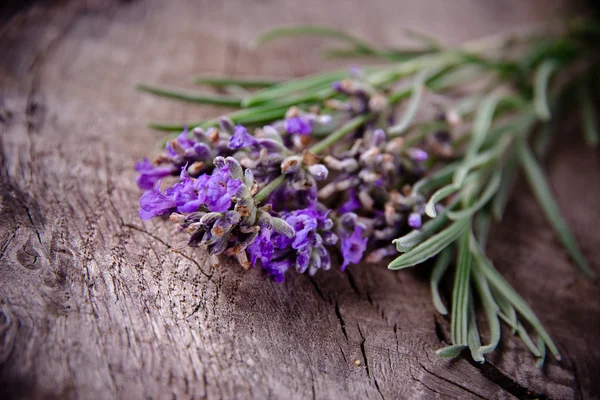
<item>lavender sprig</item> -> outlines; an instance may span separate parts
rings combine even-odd
[[[306,34],[335,38],[351,46],[334,52],[338,55],[366,56],[391,60],[393,64],[333,71],[287,81],[264,79],[201,78],[198,83],[227,88],[260,89],[242,97],[186,93],[143,85],[145,92],[180,100],[243,107],[223,117],[189,125],[196,127],[189,132],[180,124],[152,125],[159,129],[184,131],[165,143],[165,150],[152,163],[146,159],[136,165],[139,187],[147,191],[140,200],[140,216],[145,219],[167,214],[189,237],[189,246],[206,248],[215,266],[222,255],[234,256],[242,267],[259,266],[278,283],[292,270],[312,274],[332,267],[336,252],[341,255],[341,270],[364,261],[378,263],[401,252],[389,265],[389,269],[404,269],[437,257],[431,280],[434,305],[441,314],[448,312],[437,289],[454,256],[456,267],[451,304],[452,344],[438,351],[440,357],[455,357],[468,347],[474,360],[484,362],[486,354],[494,350],[500,341],[499,320],[511,326],[542,364],[546,348],[559,360],[557,348],[531,309],[497,272],[483,250],[491,217],[500,220],[518,170],[523,169],[544,212],[578,267],[590,278],[596,277],[559,212],[541,169],[529,148],[529,137],[536,126],[551,119],[557,103],[576,89],[581,104],[586,141],[593,146],[598,143],[592,98],[582,82],[591,82],[598,68],[594,50],[599,30],[583,29],[576,24],[561,32],[544,29],[522,34],[520,38],[497,36],[449,49],[422,36],[423,50],[382,49],[341,31],[323,27],[295,27],[278,29],[261,36],[260,43],[282,36]],[[490,342],[482,345],[475,316],[475,298],[482,303],[490,331]],[[464,89],[465,83],[482,79],[487,85]],[[534,345],[520,318],[538,335]],[[161,191],[162,180],[174,179],[172,185]]]

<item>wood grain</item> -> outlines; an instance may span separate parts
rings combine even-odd
[[[284,284],[273,284],[255,270],[245,272],[231,264],[212,271],[202,251],[173,252],[172,247],[179,239],[163,221],[141,222],[137,217],[138,190],[134,185],[133,162],[154,151],[161,136],[145,127],[147,119],[191,120],[219,113],[217,108],[184,106],[136,93],[132,88],[137,81],[184,86],[195,73],[296,76],[338,65],[318,58],[324,42],[311,39],[278,42],[252,53],[247,47],[251,39],[269,27],[287,23],[321,23],[344,28],[379,43],[399,46],[404,28],[420,29],[453,43],[544,19],[561,12],[563,2],[555,1],[446,1],[344,1],[148,1],[41,2],[16,12],[0,29],[0,398],[31,399],[186,398],[375,399],[428,398],[599,398],[600,385],[600,311],[598,287],[577,276],[526,190],[519,188],[502,225],[494,228],[490,253],[500,270],[533,307],[558,343],[565,360],[551,362],[541,371],[522,344],[505,331],[501,349],[483,367],[462,359],[449,362],[438,359],[433,351],[447,343],[449,321],[435,314],[428,290],[427,271],[391,272],[382,265],[363,265],[310,277],[290,275]],[[600,219],[600,155],[583,149],[572,124],[549,160],[549,172],[561,206],[595,271],[600,271],[597,223]]]

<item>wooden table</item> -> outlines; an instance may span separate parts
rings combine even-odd
[[[501,348],[482,366],[463,358],[449,362],[437,358],[434,351],[448,342],[449,321],[436,314],[430,299],[426,269],[393,273],[383,265],[356,265],[344,273],[336,271],[309,276],[291,274],[283,285],[266,280],[258,269],[245,272],[231,264],[212,271],[202,250],[175,254],[170,247],[179,240],[162,221],[141,222],[136,215],[140,192],[135,186],[134,162],[156,151],[161,135],[145,127],[147,120],[191,120],[217,115],[222,110],[182,105],[134,92],[137,81],[184,86],[195,73],[298,76],[340,64],[320,61],[321,39],[284,40],[253,52],[247,48],[252,38],[269,27],[289,23],[318,23],[341,27],[379,43],[400,46],[404,28],[416,29],[455,43],[561,14],[561,1],[375,1],[174,1],[42,1],[5,16],[0,31],[0,398],[125,398],[387,399],[408,398],[598,398],[600,387],[600,310],[598,287],[578,276],[523,185],[518,188],[502,226],[494,227],[489,252],[500,270],[531,305],[555,339],[564,358],[538,371],[533,357],[505,328]],[[575,122],[568,125],[548,161],[552,185],[566,217],[596,271],[600,270],[599,233],[600,153],[583,149]]]

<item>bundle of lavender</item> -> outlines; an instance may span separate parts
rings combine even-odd
[[[301,34],[322,35],[346,42],[350,47],[329,52],[329,56],[364,56],[391,61],[387,64],[339,70],[286,81],[268,79],[198,78],[196,83],[221,88],[221,94],[185,92],[143,85],[140,90],[180,100],[241,108],[219,118],[182,125],[151,124],[156,129],[181,131],[152,162],[146,159],[136,165],[139,187],[146,191],[140,199],[140,218],[167,217],[188,236],[187,245],[206,249],[216,267],[223,256],[234,257],[242,268],[261,267],[274,281],[281,282],[289,271],[312,274],[331,268],[333,255],[341,253],[341,270],[363,261],[377,263],[387,260],[392,271],[416,266],[434,258],[430,285],[436,309],[442,314],[449,314],[437,288],[451,264],[455,266],[450,306],[452,345],[436,352],[442,357],[455,357],[468,348],[473,359],[479,362],[500,343],[500,319],[513,329],[542,365],[547,349],[559,360],[558,349],[531,309],[503,278],[484,252],[489,222],[500,221],[518,171],[524,173],[541,208],[575,265],[588,277],[595,278],[558,208],[538,159],[543,155],[553,134],[551,116],[575,101],[581,114],[585,141],[596,147],[599,139],[591,94],[598,86],[598,53],[593,50],[600,37],[600,24],[582,20],[560,30],[541,29],[511,36],[494,37],[448,49],[428,37],[418,36],[423,46],[417,50],[382,49],[338,30],[307,26],[278,29],[259,37],[259,44],[277,37]],[[476,321],[475,300],[481,304],[489,325],[488,341],[482,345]],[[161,188],[162,178],[178,176],[169,187]]]

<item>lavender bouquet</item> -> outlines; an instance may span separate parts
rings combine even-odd
[[[328,51],[329,56],[383,59],[387,64],[349,68],[291,80],[200,77],[196,83],[221,88],[221,94],[187,92],[145,85],[138,86],[143,91],[184,101],[240,108],[215,119],[184,124],[151,124],[155,129],[182,132],[165,144],[164,149],[152,162],[146,159],[136,164],[138,186],[145,191],[140,200],[140,218],[168,217],[187,238],[186,245],[206,249],[215,268],[227,257],[235,258],[242,268],[261,267],[267,276],[280,283],[288,273],[314,273],[331,269],[337,254],[341,254],[341,270],[364,261],[374,263],[389,262],[388,268],[395,270],[416,266],[432,259],[431,288],[434,305],[441,314],[449,314],[437,286],[454,264],[453,290],[450,305],[452,344],[436,352],[441,357],[456,357],[466,348],[478,363],[499,344],[501,319],[515,331],[542,365],[547,349],[559,360],[556,346],[531,309],[503,278],[484,252],[489,223],[500,221],[518,172],[524,173],[543,212],[575,264],[588,278],[595,278],[557,206],[539,162],[553,136],[552,116],[577,101],[586,142],[595,147],[599,139],[591,94],[598,85],[598,57],[593,48],[600,38],[600,24],[588,21],[578,21],[559,28],[541,28],[509,36],[497,36],[447,49],[431,38],[412,34],[422,46],[413,50],[383,49],[335,29],[307,26],[277,29],[260,36],[259,43],[283,36],[311,34],[329,37],[346,43],[349,47]],[[481,303],[489,325],[488,343],[482,344],[476,321],[475,300]],[[164,177],[171,185],[160,185]]]

